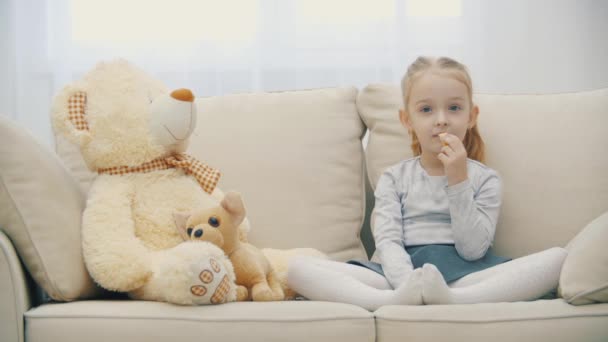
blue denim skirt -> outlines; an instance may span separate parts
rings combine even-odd
[[[414,268],[422,267],[425,263],[434,264],[442,274],[447,284],[471,273],[477,272],[511,260],[512,259],[497,256],[488,251],[485,256],[480,259],[473,261],[468,261],[459,256],[453,244],[433,244],[429,245],[423,245],[407,247],[405,248],[411,258]],[[374,271],[384,276],[381,264],[369,261],[350,260],[347,263],[364,267]]]

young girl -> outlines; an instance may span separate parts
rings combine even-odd
[[[484,145],[477,127],[478,107],[472,103],[472,83],[466,67],[453,59],[419,57],[408,69],[402,81],[404,109],[400,111],[400,121],[407,128],[412,139],[412,149],[416,157],[401,162],[387,169],[381,176],[376,187],[375,230],[376,253],[380,263],[352,261],[345,263],[302,257],[295,259],[290,265],[288,273],[288,285],[302,295],[312,300],[336,301],[358,305],[372,311],[386,304],[403,304],[410,305],[523,301],[539,298],[556,287],[566,252],[563,248],[554,248],[511,261],[487,252],[493,240],[501,202],[501,182],[497,173],[482,163],[484,159]]]

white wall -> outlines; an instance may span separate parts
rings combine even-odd
[[[10,15],[11,11],[11,7],[8,0],[0,0],[0,51],[3,53],[0,53],[0,115],[15,117],[13,110],[15,103],[14,96],[15,98],[14,77],[14,50],[10,48],[13,43],[10,29],[11,27],[11,19]]]
[[[470,67],[476,92],[503,93],[548,93],[571,92],[608,87],[608,0],[461,0],[461,16],[445,17],[424,17],[408,15],[407,0],[382,0],[384,11],[394,6],[395,14],[376,26],[370,25],[363,29],[352,23],[328,33],[324,27],[332,27],[333,21],[328,19],[325,26],[298,27],[292,24],[298,16],[293,13],[297,0],[260,0],[263,15],[257,39],[247,51],[254,51],[253,57],[237,53],[235,59],[244,63],[235,68],[222,57],[225,52],[201,47],[202,53],[193,57],[177,50],[179,69],[162,70],[163,66],[149,67],[146,53],[139,52],[144,58],[132,60],[161,79],[170,87],[189,86],[205,96],[236,92],[353,85],[361,87],[374,82],[387,82],[397,84],[406,67],[419,55],[447,55],[462,61]],[[70,47],[69,0],[0,0],[0,114],[14,118],[42,141],[51,144],[52,136],[48,115],[52,96],[73,79],[77,79],[98,60],[124,56],[120,49],[92,50],[86,63],[76,64]],[[345,6],[334,5],[334,15],[347,11],[349,2],[342,1]],[[163,54],[157,57],[165,64],[170,64]],[[358,1],[359,8],[367,3]],[[159,49],[159,54],[169,49]]]
[[[464,54],[473,71],[473,76],[478,91],[487,92],[528,93],[570,92],[608,87],[608,1],[600,0],[525,0],[491,1],[478,0],[465,2],[466,20],[470,20],[473,25],[467,25],[469,39],[465,42],[469,51]]]
[[[570,92],[608,87],[608,1],[600,0],[462,0],[462,17],[405,17],[396,35],[396,40],[406,40],[398,54],[403,59],[400,67],[404,69],[418,55],[447,55],[463,61],[471,70],[475,91],[495,93],[549,93]]]

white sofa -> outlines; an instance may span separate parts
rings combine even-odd
[[[544,299],[528,302],[440,306],[385,306],[373,313],[348,304],[307,301],[260,303],[231,303],[217,306],[183,307],[163,303],[132,301],[98,291],[86,272],[80,250],[80,217],[92,175],[85,167],[75,148],[58,138],[54,155],[16,124],[0,116],[0,314],[0,341],[316,341],[545,341],[608,341],[608,303],[573,305],[572,297]],[[391,85],[370,85],[364,89],[338,88],[255,94],[243,94],[197,99],[200,119],[188,152],[222,171],[221,189],[243,192],[252,226],[250,240],[258,246],[276,248],[315,247],[337,260],[365,258],[374,251],[368,226],[373,200],[373,186],[384,168],[411,155],[407,133],[398,125],[397,110],[401,104],[399,87]],[[487,163],[501,174],[504,184],[503,204],[493,252],[514,258],[555,246],[565,246],[591,221],[608,210],[608,134],[608,88],[578,93],[535,95],[506,95],[474,94],[481,109],[479,124],[487,145]],[[578,297],[593,303],[604,299],[588,291]],[[561,275],[564,282],[584,284],[575,277]],[[366,149],[361,143],[367,130],[370,136]],[[39,293],[43,291],[55,300],[48,302]],[[571,269],[580,269],[573,259]]]

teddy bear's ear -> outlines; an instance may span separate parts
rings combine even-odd
[[[187,231],[187,222],[190,216],[190,214],[189,213],[179,212],[174,212],[173,215],[175,225],[181,237],[185,240],[190,240],[190,237]]]
[[[230,192],[227,192],[224,198],[221,202],[221,206],[230,214],[235,225],[240,225],[244,218],[246,214],[246,212],[244,204],[240,194],[231,190]]]
[[[55,98],[52,110],[52,122],[56,133],[59,133],[76,145],[81,146],[90,141],[91,137],[89,129],[89,124],[87,116],[87,94],[84,89],[78,86],[68,86]]]
[[[86,117],[86,99],[87,101],[86,93],[82,91],[77,91],[72,94],[68,99],[68,119],[75,129],[79,131],[89,131],[88,123]]]

